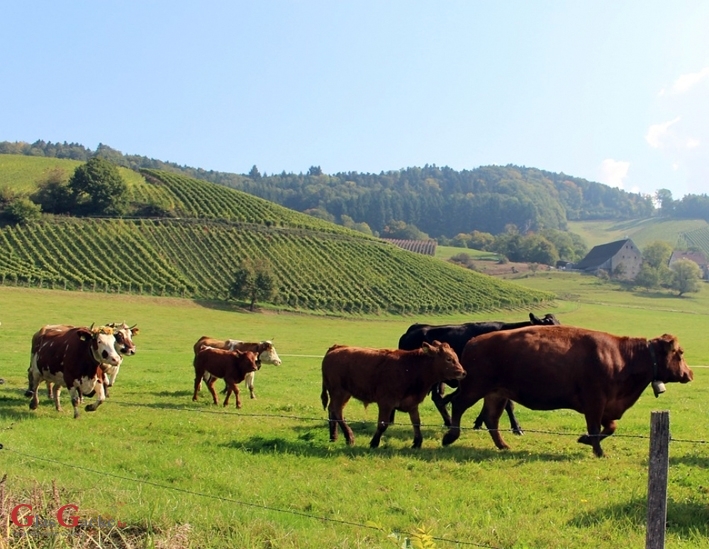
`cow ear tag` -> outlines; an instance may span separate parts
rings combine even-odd
[[[661,394],[665,392],[666,388],[664,383],[660,381],[653,381],[652,384],[653,391],[656,398]]]

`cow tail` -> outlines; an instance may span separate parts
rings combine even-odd
[[[327,408],[329,398],[327,389],[324,379],[322,385],[321,400],[323,405],[323,409]]]

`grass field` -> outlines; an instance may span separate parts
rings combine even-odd
[[[580,235],[584,240],[590,249],[595,246],[627,238],[631,238],[636,245],[642,249],[649,244],[655,241],[667,241],[674,246],[679,244],[679,234],[708,226],[707,222],[703,220],[677,220],[653,218],[649,219],[622,221],[576,221],[568,223],[570,231]]]
[[[0,534],[8,547],[194,547],[206,548],[401,547],[405,538],[427,540],[435,547],[637,547],[644,546],[649,419],[651,410],[671,410],[671,435],[667,547],[709,547],[709,368],[709,343],[707,339],[709,291],[684,299],[619,292],[580,275],[553,277],[544,273],[520,281],[541,289],[553,288],[565,297],[553,308],[534,312],[554,312],[562,323],[651,338],[667,332],[677,335],[696,374],[692,385],[669,385],[666,393],[656,400],[649,389],[620,422],[617,434],[603,443],[607,456],[599,460],[574,440],[586,429],[582,416],[572,411],[534,412],[518,406],[518,416],[527,433],[523,437],[505,436],[512,450],[498,452],[487,434],[465,429],[459,441],[443,449],[441,419],[428,399],[422,406],[423,449],[411,450],[412,431],[407,417],[400,414],[376,451],[368,448],[378,410],[353,401],[344,409],[357,437],[354,448],[330,441],[320,399],[320,357],[332,343],[395,348],[399,336],[412,322],[453,322],[484,319],[523,320],[529,311],[460,317],[395,317],[351,320],[290,314],[250,314],[186,300],[0,287],[0,376],[6,379],[0,390],[0,471],[8,477],[3,486],[5,523],[11,504],[31,502],[49,518],[61,504],[76,504],[83,519],[119,519],[125,527],[101,529],[102,541],[92,545],[88,536],[98,539],[99,530],[36,529],[25,536],[12,524]],[[58,414],[44,394],[35,413],[24,396],[31,333],[47,322],[84,324],[124,320],[140,327],[136,356],[126,358],[109,400],[97,411],[74,420],[65,390],[63,412]],[[284,364],[279,367],[265,365],[256,377],[257,400],[250,400],[246,390],[243,409],[214,407],[204,387],[198,402],[192,403],[191,345],[202,335],[248,339],[273,338]],[[464,416],[463,427],[471,427],[480,403]]]

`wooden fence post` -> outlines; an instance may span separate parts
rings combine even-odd
[[[649,456],[646,548],[647,549],[663,549],[665,545],[665,540],[667,505],[667,491],[669,460],[669,442],[670,438],[669,423],[669,411],[652,411],[651,416],[650,449]]]

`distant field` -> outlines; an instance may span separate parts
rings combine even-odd
[[[675,246],[681,244],[680,237],[681,233],[692,231],[709,226],[705,220],[667,220],[659,219],[651,219],[624,221],[578,221],[568,222],[569,230],[582,236],[590,249],[594,246],[627,238],[631,238],[636,245],[641,249],[652,242],[657,240],[666,241]]]

